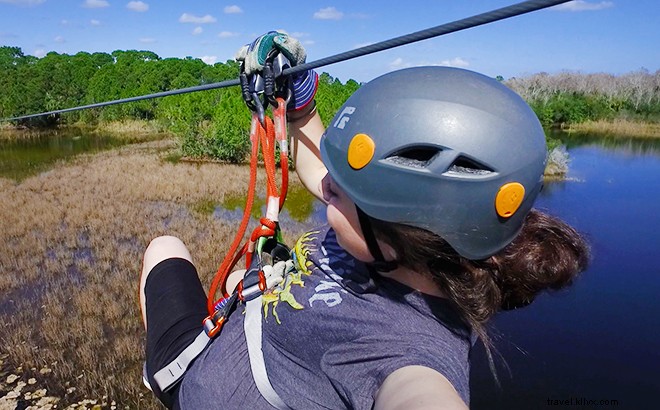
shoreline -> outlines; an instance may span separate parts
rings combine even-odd
[[[176,136],[172,132],[168,131],[155,121],[135,120],[122,120],[96,124],[97,125],[79,123],[60,125],[49,128],[30,128],[22,126],[14,126],[7,124],[0,124],[0,141],[7,140],[12,140],[29,139],[38,136],[62,132],[67,132],[82,131],[94,134],[109,134],[120,139],[125,138],[132,140],[137,136],[142,136],[149,135],[174,138]]]
[[[4,141],[14,142],[34,138],[41,138],[45,136],[71,133],[100,135],[107,134],[113,138],[127,144],[131,144],[156,140],[168,141],[176,146],[176,136],[161,129],[155,121],[118,121],[95,126],[89,126],[77,124],[53,128],[46,130],[19,129],[7,131],[7,130],[0,131],[0,144]],[[568,172],[569,156],[563,146],[548,149],[548,163],[544,172],[544,179],[556,181],[563,180]],[[184,156],[179,150],[169,150],[168,154],[162,159],[175,164],[179,162],[193,164],[227,164],[227,162],[210,158],[200,158]],[[653,124],[643,125],[649,129]],[[247,165],[247,161],[236,165]],[[565,130],[561,132],[569,132]]]
[[[156,121],[138,120],[120,120],[95,124],[89,124],[79,123],[60,125],[50,128],[30,128],[22,126],[15,126],[8,124],[0,124],[0,140],[16,138],[61,131],[65,132],[69,130],[83,130],[94,133],[110,133],[119,135],[134,134],[162,134],[174,137],[174,134]],[[638,121],[623,119],[616,119],[612,120],[599,120],[573,124],[563,124],[557,129],[569,133],[593,133],[625,138],[635,137],[640,138],[660,138],[660,122]]]

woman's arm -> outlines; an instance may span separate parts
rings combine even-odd
[[[315,196],[323,202],[322,190],[320,186],[321,180],[325,177],[327,170],[322,162],[319,148],[321,136],[325,130],[319,115],[312,102],[310,109],[303,113],[296,112],[289,117],[289,132],[292,139],[294,162],[297,173],[304,186]]]
[[[468,409],[452,385],[441,373],[424,366],[406,366],[395,371],[386,378],[376,395],[374,410],[413,410],[432,409],[436,410],[445,409]]]

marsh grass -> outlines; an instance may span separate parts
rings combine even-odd
[[[573,132],[597,134],[609,136],[615,136],[627,138],[633,137],[636,138],[660,138],[660,123],[650,122],[639,122],[619,119],[611,121],[589,121],[577,124],[571,124],[567,129],[568,132]]]
[[[210,212],[211,208],[244,192],[248,179],[249,167],[214,163],[174,163],[164,160],[174,147],[172,140],[159,140],[76,157],[66,163],[59,163],[51,170],[18,182],[0,177],[0,244],[0,295],[0,354],[5,353],[14,366],[21,366],[30,377],[36,377],[48,388],[49,394],[61,394],[61,406],[82,396],[117,401],[118,408],[158,408],[156,402],[141,383],[141,369],[144,358],[144,333],[139,313],[138,284],[142,253],[151,239],[162,234],[177,235],[189,246],[203,283],[207,288],[233,237],[239,221],[225,220]],[[285,240],[291,244],[303,231],[285,231]],[[40,376],[38,369],[52,367],[52,373]],[[68,387],[76,387],[75,394],[66,394]],[[292,175],[292,186],[300,186]],[[258,186],[264,184],[262,171]]]
[[[56,131],[52,130],[40,130],[38,131],[27,128],[19,128],[4,126],[5,127],[0,126],[0,141],[9,141],[28,140],[41,138],[45,134],[52,134]]]
[[[94,132],[101,133],[106,133],[119,134],[120,136],[139,135],[153,135],[161,133],[165,133],[164,127],[160,125],[157,121],[136,120],[130,119],[125,119],[120,121],[103,122],[94,126]]]

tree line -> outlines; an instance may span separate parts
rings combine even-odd
[[[110,53],[94,53],[80,52],[74,55],[51,52],[41,58],[25,55],[19,47],[1,46],[0,51],[0,117],[4,118],[60,109],[217,82],[238,78],[239,66],[234,60],[209,65],[196,58],[161,58],[151,51],[117,50]],[[81,111],[17,122],[19,126],[50,126],[64,124],[91,124],[127,120],[143,120],[156,121],[165,129],[174,133],[179,137],[183,154],[189,156],[208,156],[236,162],[242,161],[249,150],[248,133],[250,119],[238,87],[218,89]],[[625,75],[562,73],[552,75],[543,73],[521,78],[499,79],[527,100],[545,126],[621,117],[660,122],[660,70],[653,73],[641,70]],[[344,83],[326,73],[321,73],[316,103],[326,125],[337,110],[360,85],[352,79]]]
[[[534,110],[544,126],[554,126],[564,124],[573,124],[591,120],[604,120],[621,118],[651,122],[660,122],[660,69],[652,73],[645,69],[640,70],[617,76],[611,74],[601,73],[586,74],[573,72],[563,72],[555,74],[541,73],[521,78],[511,78],[504,83],[522,96]]]
[[[51,52],[41,58],[24,54],[20,48],[3,46],[0,50],[0,119],[61,109],[223,81],[238,78],[239,66],[234,60],[208,65],[198,58],[161,58],[151,51],[119,50],[108,53],[92,53],[82,52],[72,55]],[[72,112],[60,115],[16,121],[16,125],[35,127],[78,124],[93,125],[106,122],[129,120],[157,121],[161,127],[179,136],[183,156],[207,156],[240,163],[249,151],[249,137],[250,115],[243,101],[239,87],[228,88],[191,93],[156,99]],[[326,73],[322,73],[319,82],[319,89],[316,100],[322,118],[326,124],[342,104],[360,86],[354,79],[344,83]]]

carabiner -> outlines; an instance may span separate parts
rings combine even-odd
[[[262,127],[266,130],[265,113],[265,107],[257,93],[253,91],[252,96],[252,106],[251,110],[256,114]]]
[[[292,95],[289,78],[283,75],[284,70],[290,68],[291,66],[290,62],[282,53],[275,49],[273,49],[268,54],[264,68],[265,94],[267,99],[272,106],[277,107],[277,98],[282,98],[286,89],[286,96],[287,105]]]

